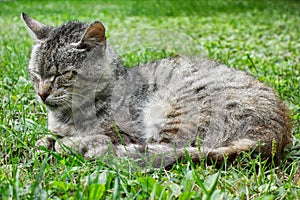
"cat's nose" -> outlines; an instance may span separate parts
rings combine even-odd
[[[41,91],[43,92],[39,92],[38,94],[43,102],[44,100],[45,102],[46,98],[51,94],[47,91]]]
[[[37,92],[42,101],[45,102],[48,96],[50,95],[51,91],[51,84],[47,83],[49,82],[43,81],[45,82],[40,82],[39,85],[38,90]]]

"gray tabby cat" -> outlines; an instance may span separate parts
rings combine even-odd
[[[263,159],[273,158],[280,160],[284,147],[291,141],[291,132],[288,114],[283,103],[278,98],[272,89],[243,72],[209,60],[203,60],[182,56],[175,56],[129,69],[124,67],[116,54],[107,43],[103,24],[97,21],[90,25],[76,21],[66,23],[56,28],[44,25],[23,13],[22,18],[35,40],[28,69],[36,91],[40,99],[48,107],[48,128],[61,139],[55,140],[50,136],[46,136],[37,142],[35,146],[43,146],[61,153],[66,145],[74,151],[83,154],[85,158],[91,158],[112,153],[119,157],[127,156],[137,160],[143,164],[151,164],[155,167],[172,165],[177,159],[184,159],[188,152],[192,160],[196,162],[203,158],[213,159],[222,162],[225,156],[231,158],[243,151],[253,151],[260,154]]]

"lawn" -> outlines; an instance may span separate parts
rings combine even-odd
[[[296,0],[288,0],[284,1],[274,0],[257,1],[253,0],[229,0],[199,1],[187,0],[180,3],[174,0],[164,0],[142,1],[137,0],[125,1],[18,1],[0,0],[0,134],[0,199],[210,199],[300,199],[300,40],[300,3]],[[242,155],[233,164],[227,163],[220,168],[208,164],[204,161],[197,165],[190,163],[178,163],[171,170],[141,168],[128,158],[102,158],[95,161],[86,161],[80,156],[62,156],[47,150],[39,156],[33,146],[38,139],[48,133],[46,108],[36,100],[32,84],[29,80],[27,70],[32,41],[20,17],[22,11],[48,25],[56,26],[70,20],[79,20],[91,23],[99,19],[106,25],[108,40],[120,55],[126,65],[130,67],[140,62],[146,62],[170,55],[179,54],[195,55],[199,57],[207,57],[248,72],[275,89],[291,111],[294,140],[293,145],[287,149],[286,155],[279,166],[269,166],[259,158],[251,160],[247,154]]]

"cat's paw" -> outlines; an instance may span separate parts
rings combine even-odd
[[[54,148],[57,153],[62,154],[66,154],[81,153],[82,149],[83,143],[79,137],[65,137],[56,142]]]
[[[111,145],[111,141],[109,137],[102,135],[92,135],[94,136],[76,137],[66,137],[55,143],[55,151],[61,154],[67,153],[68,154],[74,154],[74,153],[83,155],[86,159],[94,158],[103,155],[107,154]]]
[[[37,152],[38,153],[40,153],[44,151],[40,150],[40,146],[41,147],[51,150],[54,150],[54,146],[55,140],[52,135],[47,135],[37,141],[35,144],[35,148]]]

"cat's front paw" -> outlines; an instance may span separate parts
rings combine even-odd
[[[83,155],[86,159],[94,158],[103,155],[107,154],[110,146],[111,146],[111,142],[110,138],[104,135],[91,135],[93,136],[77,137],[66,137],[61,139],[55,143],[55,151],[61,154],[67,153],[68,154],[74,154],[74,153]]]
[[[57,153],[62,154],[66,154],[81,153],[82,151],[83,142],[82,141],[80,137],[65,137],[56,142],[54,148]]]
[[[35,144],[35,148],[38,153],[42,152],[42,150],[40,150],[40,146],[41,147],[51,150],[55,150],[54,149],[55,140],[52,135],[47,135],[37,141]]]

